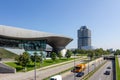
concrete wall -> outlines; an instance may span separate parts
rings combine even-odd
[[[94,65],[92,64],[96,65],[96,63],[102,64],[101,63],[101,62],[103,59],[103,57],[96,59],[90,62],[89,61],[89,66]],[[85,65],[88,66],[88,63]]]
[[[16,73],[16,69],[13,68],[6,65],[2,63],[0,63],[0,73]]]

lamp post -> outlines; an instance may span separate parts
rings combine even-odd
[[[75,67],[75,52],[74,54],[74,69]],[[75,75],[75,71],[74,74],[74,80],[76,80]]]
[[[36,80],[36,53],[37,55],[36,51],[34,54],[35,61],[34,62],[34,80]]]
[[[88,75],[89,73],[89,65],[90,57],[88,55]]]

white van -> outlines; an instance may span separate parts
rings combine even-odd
[[[58,75],[51,77],[50,80],[62,80],[62,76],[61,75]]]

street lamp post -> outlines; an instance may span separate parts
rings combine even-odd
[[[75,68],[75,52],[74,54],[74,70]],[[76,80],[75,73],[74,71],[74,80]]]
[[[36,54],[38,53],[34,53],[34,59],[35,57],[34,66],[34,79],[36,80]]]
[[[88,57],[88,75],[89,73],[89,65],[90,57]]]

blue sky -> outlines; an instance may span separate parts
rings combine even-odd
[[[65,35],[73,38],[74,40],[66,47],[69,48],[76,48],[77,46],[77,31],[81,26],[86,25],[92,32],[92,45],[96,47],[100,47],[105,49],[109,48],[113,48],[115,49],[120,48],[120,4],[120,0],[0,0],[0,25],[4,25],[11,26],[19,27],[29,29],[41,31],[48,32],[52,33]]]

